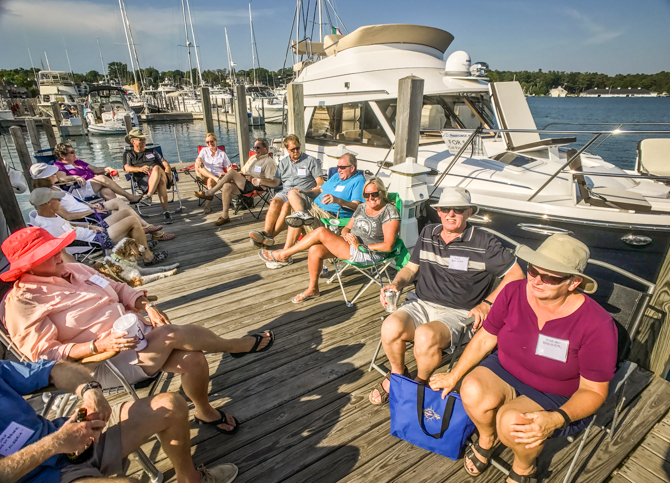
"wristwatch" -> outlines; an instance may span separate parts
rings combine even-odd
[[[153,302],[151,302],[145,305],[145,310],[150,307],[156,307],[156,304]]]
[[[89,347],[91,353],[94,355],[98,353],[97,349],[95,345],[96,340],[94,339],[95,340],[91,340]]]
[[[553,410],[553,411],[558,413],[562,416],[564,420],[564,425],[559,429],[566,429],[572,422],[570,418],[567,413],[563,410],[559,408],[558,408]]]
[[[102,390],[102,386],[99,382],[95,381],[88,382],[82,389],[79,395],[83,398],[85,392],[91,389],[98,389]]]

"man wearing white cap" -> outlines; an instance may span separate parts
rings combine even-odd
[[[474,331],[480,327],[500,291],[510,282],[524,278],[524,274],[516,262],[516,257],[492,235],[467,223],[467,219],[478,211],[478,207],[472,203],[469,192],[465,188],[444,188],[438,203],[433,204],[442,223],[428,225],[422,230],[409,262],[396,276],[390,285],[381,288],[381,304],[386,305],[384,290],[391,290],[399,292],[410,283],[415,282],[415,293],[409,292],[405,303],[384,321],[381,332],[383,347],[391,365],[391,372],[408,375],[404,360],[407,341],[413,341],[417,370],[416,382],[426,383],[442,360],[442,350],[453,347],[463,327],[461,321],[470,316],[475,316]],[[379,405],[388,402],[390,386],[390,373],[370,393],[369,399],[372,404]],[[493,290],[496,280],[502,277],[500,284]]]

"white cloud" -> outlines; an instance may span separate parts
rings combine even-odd
[[[588,16],[581,13],[573,9],[569,9],[564,12],[579,23],[587,35],[585,42],[593,44],[604,44],[624,34],[625,30],[614,30],[597,23]]]

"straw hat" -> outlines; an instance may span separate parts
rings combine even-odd
[[[74,240],[76,235],[74,230],[55,238],[47,231],[39,227],[28,227],[15,232],[2,243],[1,248],[10,263],[10,269],[4,273],[0,274],[0,279],[6,282],[10,282],[16,280],[24,273],[39,265],[69,245]]]
[[[49,177],[58,172],[58,168],[56,166],[45,163],[35,163],[29,168],[30,174],[32,179],[44,179]]]
[[[586,293],[591,294],[597,290],[598,284],[594,279],[583,273],[590,255],[590,250],[584,243],[566,234],[554,234],[546,239],[535,251],[524,245],[519,245],[516,250],[516,256],[539,268],[549,271],[580,276],[583,280],[579,287]]]
[[[474,209],[472,215],[477,214],[479,207],[471,202],[471,197],[469,191],[460,187],[445,187],[443,190],[437,203],[431,205],[431,207],[436,208],[440,207],[447,208],[451,207],[458,208],[462,208],[469,207]]]
[[[139,129],[133,129],[125,136],[125,140],[127,144],[132,144],[131,140],[135,138],[144,139],[148,136],[142,134],[142,131]]]
[[[65,192],[59,190],[57,191],[50,188],[35,188],[31,193],[29,199],[30,202],[33,206],[38,207],[47,203],[53,199],[61,199],[65,196]]]

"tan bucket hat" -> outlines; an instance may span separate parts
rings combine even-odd
[[[524,245],[519,245],[516,250],[516,256],[537,267],[549,271],[580,276],[583,280],[579,287],[586,293],[590,294],[596,292],[598,285],[596,281],[583,273],[590,255],[590,250],[584,243],[566,234],[554,234],[546,239],[535,251]]]
[[[441,194],[438,202],[430,205],[431,207],[435,208],[442,207],[447,208],[451,207],[458,208],[466,208],[468,207],[473,209],[472,215],[478,214],[479,207],[471,202],[471,195],[467,189],[460,187],[445,187]]]
[[[132,144],[131,140],[134,138],[146,139],[147,136],[143,134],[141,130],[139,129],[133,129],[125,136],[125,140],[127,144]]]

